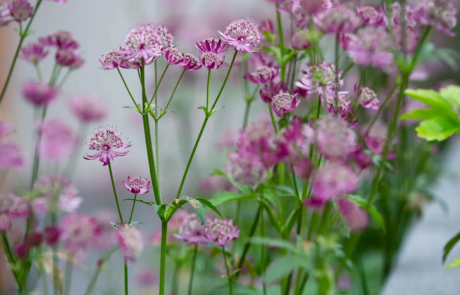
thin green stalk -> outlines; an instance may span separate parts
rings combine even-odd
[[[157,189],[160,193],[161,195],[161,189],[160,184],[161,186],[160,175],[161,177],[160,168],[160,158],[159,153],[160,155],[159,148],[159,120],[157,119],[155,119],[155,149],[156,163],[157,183]]]
[[[119,216],[122,225],[124,223],[122,215],[120,208],[119,203],[115,186],[112,169],[111,166],[111,162],[109,162],[108,165],[113,191],[116,204]]]
[[[56,87],[60,89],[64,84],[68,78],[70,74],[72,71],[73,70],[69,69],[64,76],[61,81],[58,85],[58,86]],[[57,81],[57,78],[56,79]]]
[[[121,73],[121,72],[117,66],[117,70],[120,76],[127,91],[135,106],[138,107],[138,106],[133,97],[126,83],[122,74]]]
[[[251,99],[246,101],[246,106],[244,115],[243,124],[243,130],[247,128],[246,127],[248,123],[249,116],[250,110],[251,105],[253,100]]]
[[[166,266],[166,249],[167,229],[167,221],[162,221],[162,225],[161,244],[161,251],[160,272],[159,293],[159,295],[164,295],[165,293],[165,278],[166,274],[165,270]]]
[[[46,273],[42,264],[41,262],[39,265],[41,274],[42,284],[44,295],[48,295],[49,294],[48,289],[48,284],[47,280]]]
[[[271,121],[275,131],[275,135],[276,134],[278,133],[277,126],[271,105],[268,105],[271,118]]]
[[[118,245],[109,248],[104,254],[102,258],[97,263],[97,267],[95,272],[90,281],[84,294],[86,295],[90,295],[92,292],[97,282],[100,273],[104,265],[109,259],[114,252],[118,249],[119,249]]]
[[[236,58],[238,51],[235,50],[235,52],[232,59],[230,66],[220,90],[217,97],[216,98],[212,106],[211,110],[215,110],[214,109],[224,89],[229,77],[231,71],[233,67],[234,62]]]
[[[167,104],[164,110],[165,113],[169,105],[172,100],[180,82],[183,76],[186,71],[185,68],[182,72],[180,77],[178,81],[175,86],[175,87]]]
[[[192,260],[191,271],[189,283],[188,290],[188,295],[192,295],[193,283],[195,267],[196,259],[197,254],[198,246],[196,243],[194,246]]]
[[[41,72],[40,68],[38,64],[35,64],[34,66],[36,70],[37,76],[40,83],[44,82],[43,81]]]
[[[263,206],[259,204],[259,208],[257,212],[256,216],[252,225],[251,226],[250,232],[248,236],[248,240],[252,238],[254,236],[263,208]],[[245,245],[241,257],[238,263],[237,269],[241,269],[242,265],[243,266],[245,259],[250,247],[252,244],[247,241],[246,240]],[[238,277],[240,272],[239,271],[236,275],[236,277]]]
[[[101,271],[101,267],[97,267],[95,273],[91,279],[91,280],[85,292],[85,295],[90,295],[92,292],[97,282],[99,275]]]
[[[319,234],[323,234],[327,228],[327,223],[332,206],[331,202],[328,202],[323,212],[321,220],[319,225],[318,232]]]
[[[210,85],[211,73],[211,69],[208,69],[207,85],[207,89],[206,104],[206,109],[210,108],[209,107],[209,103],[210,89]]]
[[[226,255],[224,246],[222,246],[222,252],[224,257],[224,261],[226,268],[228,283],[229,291],[229,295],[233,295],[232,286],[232,280],[230,274],[230,270],[228,266],[227,260],[227,256]]]
[[[282,23],[281,16],[278,5],[277,4],[276,9],[277,25],[278,29],[279,39],[280,44],[279,45],[281,49],[282,53],[284,50],[284,33],[282,27]]]
[[[124,277],[125,295],[127,295],[129,294],[128,277],[128,264],[127,259],[128,258],[124,257]]]
[[[167,64],[159,81],[157,85],[157,65],[155,61],[155,90],[150,101],[149,102],[149,108],[155,98],[155,103],[156,107],[158,106],[157,103],[157,92],[159,88],[165,75],[165,74],[169,67],[169,64]],[[141,71],[142,75],[146,74],[144,73],[146,72],[142,73],[143,71],[142,69]]]
[[[171,293],[174,294],[178,294],[178,287],[179,285],[178,278],[182,264],[181,262],[177,261],[175,267],[173,275],[171,290],[172,290]]]
[[[73,265],[73,258],[71,254],[69,253],[67,253],[67,257],[65,271],[64,290],[64,295],[69,295],[70,293],[71,281],[72,277]]]
[[[265,246],[266,245],[261,245],[261,272],[262,274],[265,273],[266,266],[266,262],[267,250]],[[261,237],[265,237],[266,235],[265,224],[264,219],[263,208],[260,213],[260,233]],[[266,283],[265,285],[263,282],[263,295],[266,295],[267,293]],[[263,198],[263,194],[261,197]]]
[[[33,169],[30,187],[31,191],[38,177],[39,165],[39,156],[38,152],[39,146],[41,139],[41,132],[37,132],[37,140],[35,148],[34,160],[33,165]],[[42,110],[41,122],[43,123],[47,113],[47,106],[44,106]]]
[[[5,232],[2,232],[2,237],[4,249],[6,251],[4,251],[11,265],[13,265],[15,262],[15,258],[12,253],[7,237]]]
[[[35,6],[34,11],[24,31],[21,30],[20,39],[13,58],[12,63],[8,72],[7,78],[3,87],[2,91],[0,95],[0,104],[3,99],[12,76],[13,71],[21,49],[23,43],[25,39],[28,35],[29,30],[34,19],[42,2],[42,0],[38,0]]]
[[[137,198],[137,194],[135,194],[135,195],[132,208],[128,224],[131,224],[132,219],[135,206]]]

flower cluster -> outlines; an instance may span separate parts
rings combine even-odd
[[[96,153],[92,155],[88,154],[84,157],[87,160],[93,160],[98,159],[106,166],[117,157],[126,155],[129,151],[123,151],[131,146],[130,142],[122,139],[121,135],[114,129],[110,127],[103,127],[101,126],[93,131],[91,136],[87,140],[87,145],[90,150],[96,151]]]

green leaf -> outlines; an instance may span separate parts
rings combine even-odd
[[[202,203],[198,200],[187,196],[184,196],[180,198],[181,201],[185,201],[191,204],[194,209],[195,209],[200,220],[203,226],[206,220],[206,212]]]
[[[413,98],[418,100],[427,105],[430,106],[439,113],[440,116],[448,117],[453,120],[460,122],[460,120],[458,116],[452,108],[450,103],[441,97],[439,93],[433,90],[419,89],[416,90],[412,89],[406,89],[405,94]]]
[[[294,252],[294,253],[298,253],[299,251],[293,243],[282,240],[277,239],[273,239],[265,237],[254,237],[249,239],[248,238],[248,242],[252,244],[263,245],[279,248]]]
[[[446,269],[450,269],[452,268],[459,267],[460,265],[460,257],[456,259],[453,262],[447,266]]]
[[[421,122],[419,126],[416,128],[417,134],[419,137],[423,138],[428,141],[432,141],[434,140],[441,141],[446,139],[452,135],[460,130],[460,124],[456,122],[451,122],[453,121],[446,117],[437,117],[430,120],[425,121]]]
[[[439,116],[439,112],[433,109],[418,109],[413,111],[410,113],[404,114],[399,118],[402,120],[412,119],[423,120],[431,119],[435,117]]]
[[[444,263],[447,258],[447,257],[453,248],[460,240],[460,231],[459,233],[449,240],[449,241],[445,246],[444,248],[442,260],[443,262]]]
[[[458,109],[460,109],[460,87],[458,86],[448,86],[450,87],[442,88],[439,92],[442,98],[448,103],[452,105],[452,104]]]
[[[150,206],[154,206],[156,204],[153,202],[147,201],[140,199],[124,199],[124,201],[134,201],[142,203]]]
[[[200,201],[203,205],[209,208],[219,215],[222,219],[222,216],[218,209],[209,201],[203,198],[196,198],[196,200]]]
[[[213,196],[209,201],[215,206],[234,201],[250,199],[253,199],[257,196],[254,194],[246,195],[238,193],[224,191],[226,192],[221,192]]]
[[[273,226],[274,226],[278,233],[280,234],[282,233],[282,229],[280,223],[278,219],[274,213],[272,209],[269,205],[267,201],[265,199],[263,200],[259,200],[259,203],[264,209],[267,213]]]
[[[359,196],[353,195],[345,195],[349,198],[355,201],[361,207],[365,210],[375,219],[382,229],[385,235],[386,231],[386,227],[385,222],[383,218],[379,212],[377,210],[374,205],[372,205],[368,206],[367,204],[367,200],[366,200]]]
[[[282,209],[282,205],[280,200],[277,193],[276,195],[276,192],[273,192],[274,189],[267,186],[265,186],[263,192],[263,198],[267,200],[278,210]]]
[[[297,269],[301,269],[310,270],[312,266],[307,256],[303,255],[289,255],[280,257],[273,261],[269,267],[266,271],[262,280],[265,284],[269,284],[284,277],[288,275],[292,272]]]

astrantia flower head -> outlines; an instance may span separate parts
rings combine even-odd
[[[401,26],[402,24],[402,18],[400,17],[404,17],[406,24],[407,27],[414,28],[417,24],[417,16],[412,6],[406,4],[403,10],[403,8],[399,2],[394,2],[391,6],[391,19],[392,23],[396,26]],[[405,15],[403,15],[403,12],[404,12]]]
[[[45,239],[45,243],[50,246],[56,245],[61,235],[62,231],[59,227],[55,226],[51,226],[49,227],[45,227],[44,232]]]
[[[340,198],[337,203],[340,211],[345,219],[349,227],[351,232],[361,232],[365,230],[369,222],[369,218],[367,212],[362,208],[357,205],[354,201],[344,198]]]
[[[350,154],[350,156],[355,162],[357,167],[361,169],[366,169],[368,168],[373,164],[372,157],[364,151],[362,147],[358,146],[357,146],[354,151]]]
[[[332,1],[330,0],[298,0],[293,2],[297,2],[296,4],[301,8],[303,13],[306,14],[314,14],[326,11],[332,7]]]
[[[133,261],[140,255],[144,248],[144,242],[142,234],[140,230],[134,227],[125,224],[118,227],[116,233],[117,240],[123,252],[124,257],[128,260]]]
[[[296,50],[304,50],[310,48],[312,44],[311,44],[310,40],[307,39],[306,32],[304,31],[298,31],[293,34],[291,40],[291,47]]]
[[[108,109],[108,105],[100,99],[93,97],[78,97],[72,98],[69,102],[69,106],[72,113],[81,121],[85,123],[89,123],[103,120],[106,117]]]
[[[112,50],[103,55],[101,59],[99,60],[102,66],[102,69],[107,70],[111,70],[120,67],[124,62],[124,54],[121,53],[120,50]]]
[[[20,53],[19,58],[25,60],[34,64],[37,64],[47,56],[49,52],[45,50],[45,49],[42,44],[38,43],[32,43],[22,48]]]
[[[264,181],[266,176],[266,169],[263,164],[261,160],[256,157],[252,154],[246,153],[230,153],[228,156],[228,161],[225,167],[225,170],[237,183],[255,188],[260,183]]]
[[[211,221],[205,228],[205,236],[209,243],[215,243],[220,246],[225,246],[229,242],[233,241],[235,239],[239,237],[240,231],[238,227],[233,224],[233,220],[228,219],[226,220],[215,219]]]
[[[281,92],[273,97],[271,104],[273,110],[277,116],[282,117],[284,116],[284,114],[288,113],[297,108],[300,103],[300,99],[298,99],[296,94],[292,95],[289,93],[285,92]]]
[[[222,39],[231,46],[233,46],[237,51],[248,52],[252,53],[261,40],[260,33],[258,27],[252,20],[246,19],[241,19],[235,21],[228,25],[224,33],[218,31]]]
[[[244,78],[249,81],[255,84],[260,84],[258,85],[266,84],[274,80],[277,75],[278,75],[279,69],[271,67],[263,66],[259,66],[261,67],[257,67],[255,71],[251,73],[248,73]]]
[[[330,33],[336,34],[352,32],[359,26],[360,20],[353,11],[349,9],[344,6],[339,5],[331,8],[323,12],[319,13],[314,17],[314,21],[318,29],[322,32],[327,34]]]
[[[62,218],[61,223],[62,232],[61,235],[61,240],[62,238],[64,248],[70,252],[75,253],[79,251],[83,251],[90,246],[96,243],[96,240],[100,237],[101,233],[100,226],[96,219],[88,215],[82,214],[73,214],[69,215],[66,215]]]
[[[89,160],[93,160],[98,159],[106,166],[117,157],[126,155],[129,151],[122,151],[125,149],[130,147],[131,143],[121,138],[121,134],[120,134],[114,129],[110,127],[101,127],[93,131],[91,135],[87,141],[87,145],[90,150],[96,151],[96,153],[92,155],[87,153],[84,159]]]
[[[364,134],[366,144],[369,149],[376,154],[380,154],[379,155],[383,153],[383,148],[385,144],[388,137],[388,127],[384,123],[380,121],[376,121],[368,133]]]
[[[1,2],[0,0],[0,26],[5,26],[9,24],[13,19],[11,16],[9,6],[7,2]]]
[[[23,167],[25,163],[22,148],[19,144],[13,141],[9,140],[0,140],[0,151],[1,149],[0,158],[0,169],[7,169],[14,168]]]
[[[16,218],[21,218],[29,216],[31,211],[30,208],[30,203],[25,199],[21,197],[11,194],[4,196],[1,201],[0,208],[0,212],[6,213],[7,214],[11,217]]]
[[[294,163],[294,171],[295,175],[299,177],[304,180],[307,180],[310,176],[313,170],[313,165],[311,161],[307,158],[306,159],[302,159]]]
[[[375,110],[379,109],[380,105],[380,103],[376,93],[371,89],[367,87],[361,87],[358,92],[358,100],[361,105],[365,108],[373,109]]]
[[[376,8],[371,6],[364,6],[356,8],[357,15],[360,17],[363,22],[372,26],[379,27],[384,27],[386,26],[385,15],[382,8],[380,7]]]
[[[273,82],[267,86],[263,88],[259,91],[259,93],[262,99],[265,103],[271,103],[273,99],[274,96],[282,92],[283,92],[287,91],[287,87],[285,83],[281,82],[274,84]]]
[[[53,46],[58,48],[59,49],[69,49],[73,50],[78,48],[79,46],[78,42],[74,39],[73,35],[68,31],[62,30],[54,32],[46,37],[42,38],[41,37],[39,41],[42,45],[49,46]]]
[[[70,180],[62,176],[44,176],[36,183],[35,187],[40,193],[40,197],[34,199],[32,205],[36,214],[46,214],[50,211],[55,212],[59,209],[64,212],[71,213],[75,212],[80,206],[83,200],[82,198],[77,196],[77,190]]]
[[[390,36],[384,28],[366,27],[359,30],[354,37],[349,38],[346,48],[347,52],[352,60],[356,63],[363,66],[383,67],[393,63],[393,55],[391,51],[391,44],[392,42]]]
[[[456,15],[457,11],[456,7],[452,4],[451,0],[424,0],[415,10],[415,14],[417,21],[425,25],[435,26],[438,30],[451,36],[456,36],[451,30],[457,25],[457,21]]]
[[[182,225],[181,225],[178,233],[174,235],[177,239],[184,241],[189,244],[200,244],[205,243],[208,241],[205,235],[205,227],[201,225],[200,221],[195,214],[191,214],[188,218],[184,220]]]
[[[328,62],[324,61],[316,65],[312,64],[307,65],[306,69],[302,71],[302,77],[294,84],[298,87],[307,90],[308,94],[315,93],[322,93],[324,88],[326,91],[331,90],[335,90],[334,85],[336,85],[336,73],[335,66]],[[338,86],[343,85],[343,80],[339,77],[341,77],[341,71],[338,71],[337,76],[338,74],[339,79]]]
[[[40,155],[46,159],[53,160],[60,160],[68,158],[72,153],[75,146],[76,141],[76,137],[72,129],[67,124],[60,120],[56,119],[51,119],[42,123],[38,126],[37,131],[41,134],[41,138],[40,143],[38,147],[38,151]]]
[[[183,65],[184,69],[192,71],[194,71],[198,70],[202,68],[202,64],[200,62],[196,57],[191,54],[190,54],[187,53],[183,54]]]
[[[33,13],[33,8],[29,3],[28,1],[24,0],[14,0],[9,7],[10,13],[14,20],[19,23],[24,21],[31,17]]]
[[[351,106],[351,104],[348,100],[348,95],[350,94],[346,91],[338,91],[337,93],[333,89],[329,89],[326,91],[326,95],[321,94],[320,97],[324,107],[327,108],[328,112],[331,113],[337,113],[342,115],[343,114],[347,112]]]
[[[274,38],[274,33],[275,33],[273,22],[270,20],[264,20],[266,21],[262,21],[259,27],[259,31],[262,32],[263,35],[269,35],[273,36],[272,38]]]
[[[164,26],[157,26],[149,24],[150,25],[141,26],[130,31],[126,38],[124,43],[127,47],[123,47],[122,53],[126,54],[126,59],[131,62],[143,59],[145,65],[150,64],[161,56],[163,50],[172,46],[173,37]]]
[[[29,82],[25,84],[22,90],[22,93],[25,99],[36,106],[40,106],[47,105],[57,98],[58,90],[55,88],[45,83],[35,82]]]
[[[315,196],[322,199],[326,201],[343,194],[350,193],[356,190],[359,186],[359,182],[358,178],[352,169],[348,166],[339,162],[333,162],[321,167],[316,174],[313,181],[313,187]]]
[[[223,65],[224,61],[224,57],[221,56],[213,52],[205,52],[207,53],[203,53],[200,57],[201,64],[208,69],[218,69]]]
[[[134,177],[132,178],[128,176],[127,182],[123,182],[123,184],[127,190],[134,194],[143,195],[149,192],[149,190],[151,186],[149,181],[140,177]]]
[[[346,160],[349,154],[354,150],[356,142],[356,133],[347,125],[349,124],[340,118],[334,116],[330,116],[318,120],[315,125],[315,132],[318,148],[326,159],[331,160]]]
[[[168,64],[173,65],[181,65],[183,62],[183,55],[180,51],[175,48],[171,47],[168,47],[170,48],[166,48],[163,52],[163,55],[165,59]]]
[[[196,43],[195,48],[202,54],[208,52],[213,52],[219,55],[220,55],[224,54],[227,50],[229,46],[228,44],[219,39],[219,40],[211,38],[207,38],[209,39],[206,39]]]
[[[60,49],[62,50],[58,50],[55,55],[55,59],[57,64],[63,67],[69,67],[73,65],[76,62],[78,55],[72,50]]]

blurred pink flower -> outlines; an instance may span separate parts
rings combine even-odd
[[[37,64],[47,56],[49,52],[45,50],[44,46],[42,44],[38,43],[32,43],[22,48],[20,53],[19,58],[34,64]]]
[[[11,221],[10,217],[6,214],[0,213],[0,233],[1,233],[5,232],[9,230],[11,226]]]
[[[285,114],[290,112],[296,108],[297,108],[300,103],[300,99],[298,99],[296,94],[292,95],[289,93],[284,92],[280,92],[280,93],[274,96],[272,100],[271,105],[275,114],[279,117],[283,117],[284,115]]]
[[[360,25],[360,20],[354,12],[344,6],[339,5],[318,13],[314,17],[314,22],[320,31],[326,34],[337,34],[348,33],[353,31]]]
[[[354,201],[344,198],[340,198],[338,201],[338,206],[340,211],[344,217],[349,227],[351,232],[360,232],[364,231],[367,227],[369,222],[369,218],[367,212],[362,208],[357,205]]]
[[[144,248],[144,243],[142,234],[139,229],[130,226],[126,224],[119,227],[116,232],[116,236],[119,244],[123,252],[124,257],[128,260],[132,261],[136,260]]]
[[[40,38],[39,41],[42,45],[47,46],[51,46],[56,47],[59,49],[71,49],[73,50],[78,48],[79,46],[78,42],[74,39],[73,34],[68,31],[63,30],[59,30],[54,32],[47,36],[43,38]]]
[[[36,82],[29,82],[24,85],[22,92],[25,99],[31,103],[36,106],[40,106],[47,105],[53,101],[57,98],[58,90],[52,86],[44,83]]]
[[[225,246],[225,245],[239,237],[240,230],[237,226],[233,224],[233,220],[229,219],[223,220],[217,219],[209,221],[205,228],[204,233],[206,238],[209,243],[215,243],[220,246]]]
[[[108,109],[108,105],[103,101],[97,98],[93,97],[86,96],[84,97],[75,97],[69,101],[69,106],[72,113],[81,121],[85,123],[90,123],[103,120],[107,115]]]
[[[13,141],[4,139],[5,140],[0,140],[0,151],[1,149],[0,158],[0,169],[7,169],[14,168],[23,167],[25,163],[22,148],[19,144]]]
[[[271,67],[263,66],[259,66],[255,71],[244,76],[245,79],[252,83],[260,85],[269,83],[269,82],[273,81],[278,74],[280,69]]]
[[[238,51],[249,52],[254,52],[254,48],[258,45],[261,40],[260,33],[258,27],[252,20],[246,19],[241,19],[235,21],[228,25],[224,33],[218,31],[222,39],[223,40]]]
[[[337,162],[331,162],[321,167],[318,171],[315,176],[312,184],[315,196],[325,201],[329,200],[340,195],[353,192],[358,188],[359,184],[359,179],[351,168],[345,164]]]
[[[143,195],[149,192],[150,187],[151,189],[150,181],[147,180],[140,177],[134,177],[132,178],[128,176],[127,182],[123,182],[124,187],[130,192],[134,194]]]
[[[99,224],[96,219],[88,215],[82,214],[70,214],[72,215],[67,215],[62,218],[61,223],[62,234],[61,238],[65,249],[73,253],[77,253],[79,251],[85,251],[89,246],[93,245],[100,236],[101,232]]]
[[[12,16],[15,21],[20,23],[28,19],[32,16],[34,8],[29,4],[29,2],[25,0],[15,0],[10,4],[9,9],[11,17]]]
[[[62,160],[68,158],[72,153],[75,146],[76,140],[75,134],[71,128],[62,121],[55,119],[50,119],[38,125],[37,130],[41,137],[40,142],[37,148],[40,155],[46,159],[53,160]]]

